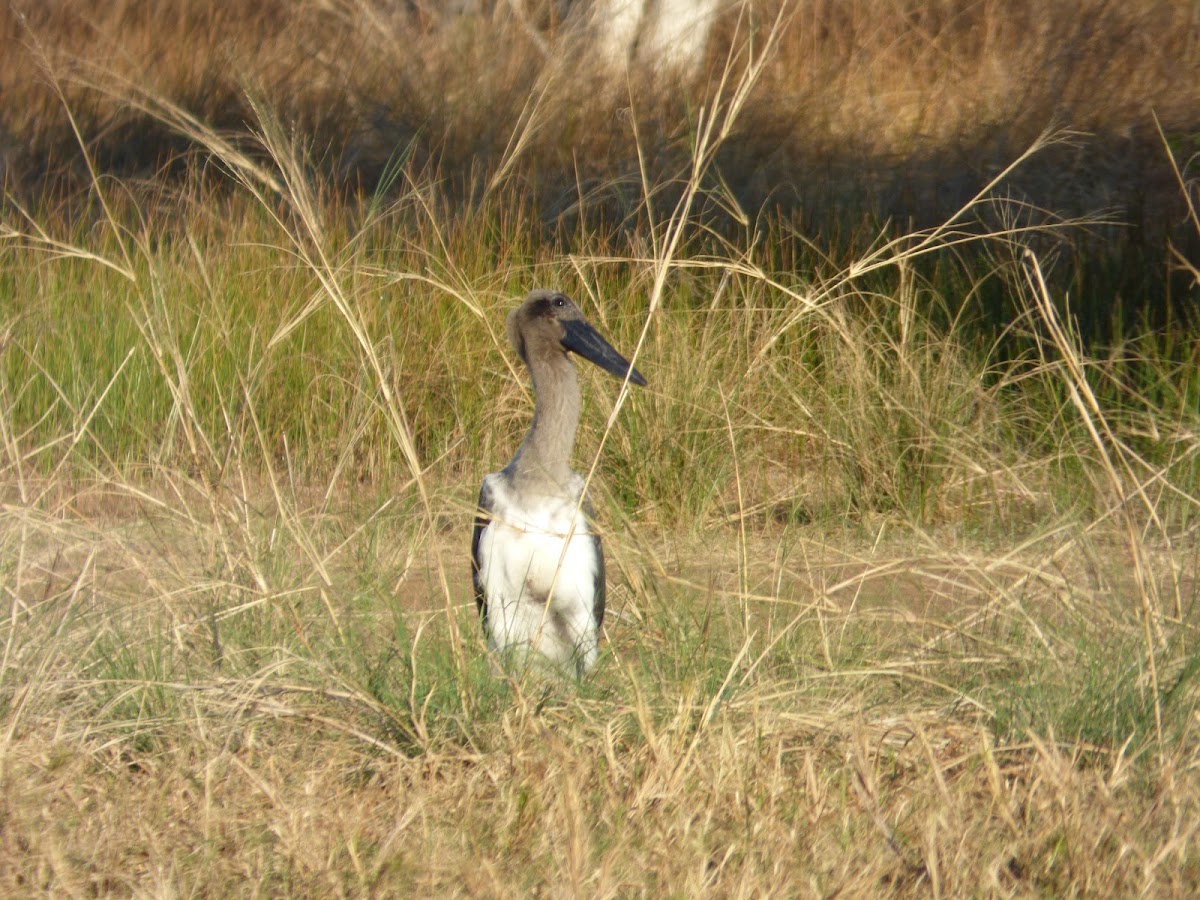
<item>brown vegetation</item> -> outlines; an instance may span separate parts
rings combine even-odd
[[[161,118],[168,104],[234,136],[256,128],[255,100],[287,124],[331,176],[370,188],[397,155],[423,161],[461,186],[484,185],[499,172],[530,186],[548,216],[577,199],[577,188],[610,192],[639,175],[632,120],[654,181],[679,174],[696,114],[714,92],[730,50],[756,31],[761,40],[781,14],[781,41],[719,161],[719,170],[749,210],[769,199],[824,215],[830,206],[928,221],[944,216],[1048,127],[1081,132],[1076,146],[1043,162],[1025,193],[1049,210],[1075,214],[1113,208],[1146,223],[1175,192],[1155,127],[1155,116],[1186,153],[1200,125],[1200,21],[1194,5],[1166,0],[1062,0],[1056,3],[877,0],[729,3],[706,65],[694,81],[664,93],[662,77],[643,67],[626,79],[605,74],[591,54],[583,27],[559,16],[531,16],[549,29],[538,35],[503,2],[484,16],[437,15],[437,4],[276,2],[126,0],[104,4],[10,0],[0,10],[0,92],[5,99],[0,128],[10,191],[81,171],[68,109],[103,171],[147,177],[196,146]]]
[[[702,71],[681,85],[649,70],[602,76],[582,34],[548,5],[481,4],[486,15],[442,18],[433,2],[8,2],[0,10],[0,695],[0,894],[30,895],[933,896],[1194,896],[1200,886],[1200,339],[1185,319],[1091,348],[1077,327],[1091,306],[1151,308],[1172,281],[1191,299],[1199,260],[1191,165],[1200,95],[1197,5],[1164,0],[1037,2],[860,0],[729,5]],[[578,465],[589,470],[610,566],[610,609],[601,664],[583,684],[495,671],[486,655],[468,585],[467,543],[479,477],[507,458],[528,421],[528,389],[504,339],[504,313],[533,284],[567,289],[650,379],[634,397],[587,373]],[[1003,303],[1000,338],[963,313]],[[1087,133],[1038,141],[1049,124]]]

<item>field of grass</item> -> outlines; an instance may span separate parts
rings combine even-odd
[[[580,41],[550,15],[468,17],[448,27],[385,2],[293,3],[250,15],[234,3],[130,1],[89,16],[76,4],[7,4],[0,23],[0,133],[0,664],[0,891],[6,896],[1192,896],[1200,887],[1200,330],[1192,317],[1200,255],[1189,158],[1200,124],[1200,21],[1187,3],[999,3],[803,2],[728,7],[703,73],[683,85],[586,79],[586,53],[540,54],[529,23],[547,40]],[[610,610],[600,665],[582,684],[494,674],[476,618],[466,553],[478,481],[507,460],[529,422],[529,382],[504,338],[504,314],[534,285],[564,288],[651,382],[633,394],[589,367],[576,468],[588,472],[609,562]]]

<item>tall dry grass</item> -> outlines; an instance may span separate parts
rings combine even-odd
[[[710,224],[734,236],[748,219],[764,229],[778,215],[845,267],[883,228],[893,236],[942,223],[1046,130],[1075,134],[1006,179],[1006,194],[1024,203],[1020,217],[1035,224],[1107,214],[1115,225],[1065,234],[1044,253],[1051,286],[1088,299],[1079,312],[1085,333],[1105,339],[1131,321],[1161,325],[1195,306],[1193,279],[1172,262],[1170,246],[1195,259],[1200,250],[1162,143],[1183,163],[1194,150],[1198,28],[1192,6],[1160,0],[1037,3],[731,2],[723,8],[705,61],[688,77],[636,66],[626,77],[598,59],[582,13],[547,4],[480,4],[479,14],[452,16],[440,4],[340,3],[241,4],[196,0],[182,6],[142,0],[103,5],[9,2],[0,11],[0,93],[0,171],[7,191],[27,204],[79,213],[94,172],[122,177],[143,206],[159,199],[167,221],[179,192],[224,183],[223,155],[255,150],[256,104],[271,111],[307,149],[316,170],[339,193],[397,197],[406,171],[436,186],[437,203],[456,211],[513,191],[547,237],[568,252],[578,237],[602,228],[641,227],[642,180],[674,203],[686,178],[697,114],[719,92],[725,61],[772,32],[777,43],[709,175],[733,200],[704,210]],[[979,304],[994,322],[1005,323],[1017,313],[1004,294],[990,294]],[[1004,226],[993,209],[977,207],[981,231]],[[220,153],[193,135],[200,125],[221,138]],[[798,267],[815,265],[801,243]]]
[[[747,35],[766,36],[779,21],[778,43],[719,162],[722,175],[749,209],[769,200],[824,216],[828,204],[936,223],[1049,126],[1092,135],[1040,165],[1028,193],[1050,210],[1081,212],[1119,206],[1144,225],[1172,198],[1151,115],[1186,147],[1196,129],[1197,20],[1192,6],[1159,0],[1038,3],[861,1],[726,4],[704,67],[677,91],[661,91],[666,76],[648,69],[606,78],[578,15],[517,16],[502,2],[485,15],[452,16],[435,4],[314,3],[246,4],[201,0],[180,4],[138,0],[103,5],[10,1],[1,12],[0,90],[5,94],[5,161],[10,185],[36,185],[65,173],[82,174],[67,107],[104,170],[143,177],[199,148],[161,116],[166,105],[234,135],[245,135],[256,119],[249,102],[257,97],[310,144],[322,167],[342,180],[373,185],[398,154],[426,163],[467,191],[481,189],[502,172],[533,191],[539,211],[552,217],[596,193],[624,213],[635,207],[639,158],[627,121],[637,121],[642,160],[659,182],[687,161],[686,137],[696,110],[717,91],[724,62]],[[531,35],[530,21],[542,22],[546,30]],[[633,179],[633,204],[621,189]]]
[[[1106,219],[1032,218],[1008,187],[1043,156],[1075,151],[1039,130],[939,221],[871,232],[866,245],[838,246],[784,218],[754,220],[723,171],[797,38],[794,21],[768,33],[730,30],[704,107],[695,106],[669,187],[657,180],[661,135],[639,117],[627,123],[634,180],[597,183],[635,198],[627,228],[574,231],[568,252],[544,238],[545,206],[526,186],[538,117],[507,134],[502,167],[481,170],[468,206],[416,156],[390,170],[389,190],[349,197],[330,177],[325,148],[266,94],[253,92],[244,133],[127,73],[121,90],[54,68],[84,143],[85,209],[10,190],[0,225],[0,587],[8,615],[0,626],[0,859],[5,893],[487,894],[1191,895],[1197,884],[1196,513],[1200,484],[1195,336],[1177,327],[1095,349],[1077,329],[1080,298],[1060,293],[1045,272],[1064,232],[1109,229]],[[513,300],[534,283],[566,287],[651,379],[650,390],[622,397],[610,381],[590,377],[577,467],[591,474],[612,571],[605,654],[595,677],[577,686],[493,677],[471,602],[464,551],[478,478],[510,453],[528,419],[528,389],[499,327]],[[141,185],[113,178],[75,91],[121,101],[219,166],[226,182]],[[829,22],[902,21],[935,37],[979,20],[1002,30],[998,7],[977,4],[965,18],[865,4],[821,8]],[[980,329],[961,301],[1006,291],[1016,312],[1004,337]],[[1185,208],[1190,173],[1162,155]]]

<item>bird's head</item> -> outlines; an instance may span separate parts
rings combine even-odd
[[[635,385],[646,386],[646,380],[585,318],[574,302],[564,294],[552,290],[538,289],[531,292],[520,305],[509,314],[506,324],[509,338],[514,348],[528,366],[532,360],[550,358],[572,352],[592,362],[616,377],[624,379],[628,372],[628,380]]]

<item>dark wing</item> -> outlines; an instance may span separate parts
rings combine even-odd
[[[486,630],[487,614],[485,592],[480,573],[481,567],[480,548],[483,531],[493,519],[494,498],[486,478],[481,487],[472,538],[472,578],[474,586],[477,608]]]
[[[601,540],[599,536],[593,535],[596,555],[596,568],[595,589],[593,607],[593,614],[597,631],[601,628],[604,619],[606,604],[606,587],[605,564]]]
[[[601,628],[605,614],[606,602],[606,578],[604,557],[601,538],[594,530],[594,510],[589,498],[584,497],[582,506],[584,514],[592,525],[593,529],[591,536],[594,546],[596,570],[594,586],[593,615],[597,632]]]

